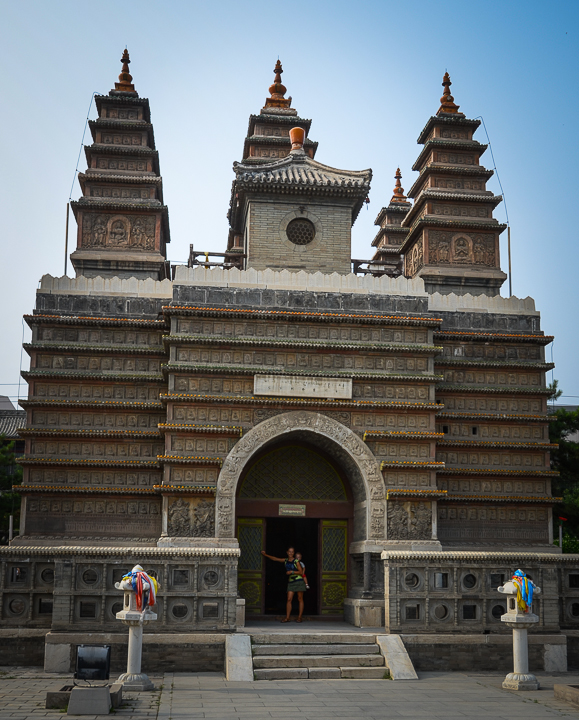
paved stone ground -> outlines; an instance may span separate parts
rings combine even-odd
[[[152,678],[158,688],[156,692],[127,694],[123,707],[114,713],[120,717],[136,720],[179,720],[202,718],[213,720],[263,720],[273,718],[288,720],[321,720],[332,718],[379,720],[402,718],[409,720],[430,720],[460,718],[492,720],[531,720],[539,718],[579,718],[579,710],[553,699],[553,683],[579,684],[579,674],[558,675],[538,674],[543,689],[537,692],[508,692],[501,689],[502,676],[492,674],[434,673],[419,673],[420,681],[395,682],[383,680],[287,681],[261,681],[250,683],[227,682],[222,675],[214,673],[166,673],[162,676]],[[40,668],[4,668],[0,675],[0,720],[22,720],[40,717],[57,718],[63,715],[60,711],[43,709],[47,689],[57,689],[71,679],[70,675],[45,675]],[[106,716],[83,716],[90,720],[103,720]]]

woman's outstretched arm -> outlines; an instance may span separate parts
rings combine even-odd
[[[285,558],[279,558],[269,555],[264,551],[262,549],[261,553],[262,555],[271,560],[284,563],[285,562]]]

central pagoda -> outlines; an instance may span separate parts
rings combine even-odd
[[[228,217],[230,224],[227,251],[241,253],[245,259],[245,269],[267,269],[347,274],[351,272],[351,228],[369,192],[372,170],[346,171],[323,165],[314,159],[318,145],[307,138],[311,121],[298,117],[296,110],[291,108],[291,98],[285,98],[286,88],[281,82],[282,66],[278,59],[275,69],[275,79],[260,115],[251,115],[241,163],[234,163],[235,174]]]

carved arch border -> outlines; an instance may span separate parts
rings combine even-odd
[[[234,538],[235,500],[237,487],[243,470],[254,455],[270,442],[281,437],[285,434],[297,431],[306,431],[316,435],[320,435],[336,443],[356,467],[363,484],[365,495],[366,534],[368,538],[379,540],[385,539],[385,487],[377,459],[359,436],[341,423],[323,414],[304,411],[294,411],[272,417],[260,423],[241,438],[226,458],[217,481],[216,504],[216,538]]]

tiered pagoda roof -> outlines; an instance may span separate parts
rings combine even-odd
[[[420,173],[408,194],[416,201],[402,221],[401,226],[408,233],[400,250],[405,255],[405,274],[409,277],[422,276],[429,292],[444,292],[497,294],[506,276],[500,269],[499,252],[499,235],[507,227],[493,218],[493,210],[503,199],[486,190],[486,182],[494,173],[480,165],[480,158],[488,147],[472,138],[481,120],[466,118],[450,93],[450,78],[447,72],[443,80],[444,91],[437,115],[430,118],[417,141],[424,146],[413,168]]]
[[[400,249],[408,233],[408,229],[401,226],[402,220],[406,217],[412,206],[405,195],[401,183],[402,175],[399,167],[397,168],[395,176],[396,183],[393,191],[393,195],[388,206],[382,208],[377,217],[374,224],[381,227],[371,244],[377,248],[372,261],[389,264],[392,272],[400,273],[399,269],[401,258]]]
[[[301,127],[305,132],[306,138],[304,144],[304,148],[309,157],[314,158],[318,145],[307,137],[311,124],[311,120],[298,117],[297,111],[291,107],[292,97],[285,98],[286,88],[281,81],[283,69],[279,58],[274,69],[275,77],[274,82],[269,88],[270,94],[259,114],[250,116],[247,136],[244,141],[243,162],[247,164],[269,163],[273,160],[279,159],[288,155],[291,149],[291,142],[289,138],[289,130],[293,127]]]
[[[163,201],[162,183],[148,99],[140,98],[134,87],[129,70],[130,57],[126,48],[120,61],[124,64],[118,81],[108,95],[96,95],[95,100],[99,117],[88,122],[94,143],[85,149],[88,168],[84,173],[78,173],[83,196],[71,204],[78,224],[77,250],[70,256],[77,274],[92,277],[97,275],[162,279],[166,276],[166,245],[170,240],[168,211]]]

